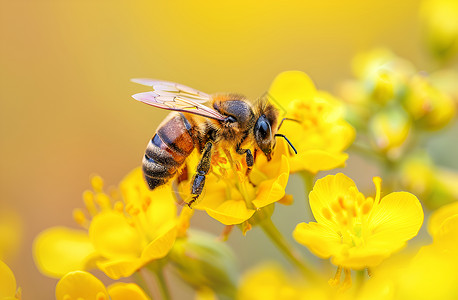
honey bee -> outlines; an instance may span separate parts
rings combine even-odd
[[[176,176],[184,164],[187,157],[196,149],[202,155],[191,185],[191,200],[187,203],[189,207],[196,201],[201,194],[205,183],[205,177],[210,170],[212,154],[217,149],[234,149],[237,154],[244,156],[247,168],[247,176],[255,161],[257,151],[260,150],[270,162],[276,142],[275,137],[283,137],[295,152],[297,152],[285,136],[277,132],[285,118],[278,122],[279,110],[265,98],[261,98],[253,104],[241,94],[210,95],[183,85],[171,82],[148,79],[132,79],[133,82],[152,87],[153,91],[139,93],[132,96],[135,100],[160,108],[173,111],[168,116],[159,126],[154,135],[148,144],[142,162],[142,168],[144,177],[151,190],[163,185]],[[203,105],[207,101],[209,106]]]

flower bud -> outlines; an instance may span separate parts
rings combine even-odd
[[[431,209],[436,209],[450,203],[458,200],[458,192],[456,188],[456,182],[458,182],[458,173],[447,169],[436,167],[426,153],[417,153],[406,158],[403,163],[401,169],[402,186],[421,198],[424,204]]]
[[[447,95],[432,85],[428,78],[424,76],[415,76],[410,83],[410,90],[404,102],[404,106],[419,127],[425,130],[436,130],[440,129],[449,123],[455,114],[455,106],[453,100]]]
[[[400,107],[395,107],[382,110],[375,114],[371,120],[369,126],[370,133],[376,147],[382,151],[386,152],[398,148],[403,145],[409,134],[411,126],[407,113]]]
[[[442,60],[446,60],[458,53],[458,2],[454,0],[427,0],[422,3],[420,13],[420,17],[423,24],[424,37],[429,48],[429,49],[435,57]]]
[[[215,292],[220,299],[233,299],[236,292],[236,286],[238,274],[236,267],[235,258],[230,248],[224,243],[220,241],[215,237],[205,233],[189,229],[187,238],[177,239],[173,248],[169,255],[170,260],[175,269],[183,280],[198,290],[209,288]]]
[[[418,153],[420,154],[409,155],[404,161],[401,167],[401,176],[400,176],[403,187],[405,188],[419,197],[423,200],[429,196],[433,187],[434,180],[435,174],[435,168],[433,163],[426,153]]]

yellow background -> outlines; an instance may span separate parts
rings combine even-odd
[[[22,287],[25,299],[52,299],[56,281],[40,275],[34,266],[31,251],[33,237],[47,227],[58,225],[75,226],[71,214],[73,208],[82,206],[81,192],[89,187],[89,174],[101,174],[109,185],[115,184],[130,170],[139,165],[147,142],[166,113],[134,101],[129,95],[148,89],[128,81],[133,77],[148,77],[179,82],[209,93],[231,91],[255,97],[264,93],[278,72],[293,69],[305,71],[312,77],[319,88],[333,91],[340,81],[350,77],[350,60],[356,52],[378,46],[388,46],[398,54],[412,60],[421,68],[427,67],[419,35],[418,12],[419,0],[351,1],[182,1],[22,0],[0,0],[0,203],[20,213],[24,223],[24,234],[20,252],[8,262]]]

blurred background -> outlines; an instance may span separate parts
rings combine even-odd
[[[33,238],[44,229],[58,224],[77,228],[72,218],[72,208],[82,207],[81,194],[89,186],[89,175],[96,173],[103,177],[107,185],[116,185],[128,171],[139,165],[148,140],[167,113],[134,101],[130,95],[149,89],[130,82],[132,77],[147,77],[179,82],[209,93],[230,91],[242,93],[254,98],[266,92],[275,76],[284,70],[300,70],[309,74],[319,88],[333,92],[341,81],[351,77],[351,61],[356,53],[379,46],[387,46],[397,54],[410,60],[420,69],[434,68],[420,36],[419,9],[420,2],[416,0],[360,1],[289,1],[283,4],[278,1],[116,1],[111,0],[51,1],[18,1],[0,0],[0,204],[4,218],[19,215],[18,251],[6,259],[23,291],[24,298],[49,299],[53,297],[56,280],[42,276],[34,265],[31,251]],[[249,248],[263,250],[241,258],[241,266],[254,265],[253,261],[276,255],[276,249],[262,246],[266,240],[254,231],[246,238],[236,229],[229,241],[239,254]],[[345,170],[360,185],[371,185],[371,177],[377,174],[377,170],[356,157],[350,159]],[[210,223],[213,232],[220,233],[222,226],[204,214],[199,214],[193,225],[199,228],[208,228]],[[291,192],[301,198],[302,181],[293,176],[291,180]],[[289,220],[285,228],[290,231],[298,222]],[[456,136],[448,131],[446,140]]]

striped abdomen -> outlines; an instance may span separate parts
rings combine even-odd
[[[176,173],[178,169],[184,162],[194,149],[194,142],[191,133],[191,126],[188,121],[182,113],[172,113],[168,119],[160,126],[155,134],[148,144],[142,164],[143,173],[150,189],[153,189],[168,182]]]

